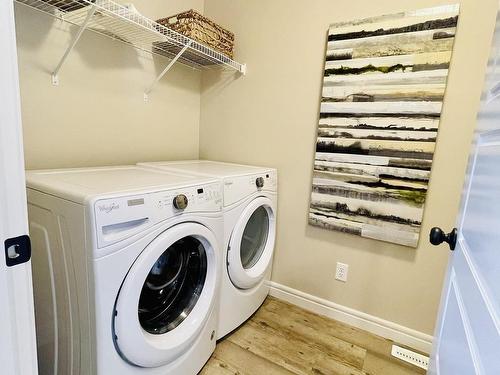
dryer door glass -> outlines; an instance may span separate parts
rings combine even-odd
[[[271,265],[272,261],[276,231],[275,211],[273,202],[268,197],[257,197],[252,201],[242,210],[238,220],[234,225],[227,251],[227,268],[228,274],[234,286],[240,289],[250,289],[260,283],[265,276]]]
[[[199,240],[193,237],[184,237],[174,243],[163,252],[151,269],[143,285],[139,301],[139,320],[143,329],[152,334],[163,334],[176,328],[190,313],[199,299],[205,282],[207,271],[207,257],[205,248]]]
[[[240,248],[241,263],[242,263],[244,269],[250,269],[258,262],[265,248],[267,241],[269,230],[269,216],[267,211],[263,206],[259,206],[250,217],[243,232]]]

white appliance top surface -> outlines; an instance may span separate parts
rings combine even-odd
[[[184,175],[167,171],[147,169],[136,166],[123,166],[119,167],[106,167],[46,170],[26,171],[27,187],[83,204],[88,198],[104,195],[124,194],[128,193],[132,194],[186,187],[199,184],[212,183],[216,181],[212,178],[208,178]]]
[[[160,162],[140,163],[140,165],[156,167],[165,167],[171,170],[176,169],[182,172],[215,177],[220,178],[239,176],[260,173],[271,170],[273,168],[242,165],[229,163],[201,160],[187,160],[185,161],[170,161]]]

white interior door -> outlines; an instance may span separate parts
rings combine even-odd
[[[36,347],[31,270],[29,259],[29,240],[26,235],[28,231],[21,126],[16,43],[15,35],[13,1],[0,1],[0,48],[2,52],[0,60],[0,216],[0,344],[0,373],[12,375],[37,375]]]
[[[458,224],[455,249],[451,257],[444,288],[429,373],[447,375],[464,374],[500,374],[500,55],[500,16],[497,23],[492,51],[475,135],[462,202],[462,209]],[[440,231],[434,231],[434,242],[440,242]]]

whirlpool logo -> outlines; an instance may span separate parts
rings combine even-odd
[[[109,213],[120,208],[119,204],[117,203],[109,203],[111,204],[107,204],[99,205],[98,207],[100,211],[105,213]]]

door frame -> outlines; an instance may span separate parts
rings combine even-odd
[[[0,108],[0,233],[1,240],[0,271],[0,338],[0,361],[3,373],[15,375],[34,375],[38,373],[37,363],[35,327],[31,265],[31,261],[8,267],[6,263],[6,256],[4,240],[28,234],[28,226],[21,119],[14,9],[13,1],[0,1],[0,43],[3,53],[0,63],[0,100],[2,104]]]

